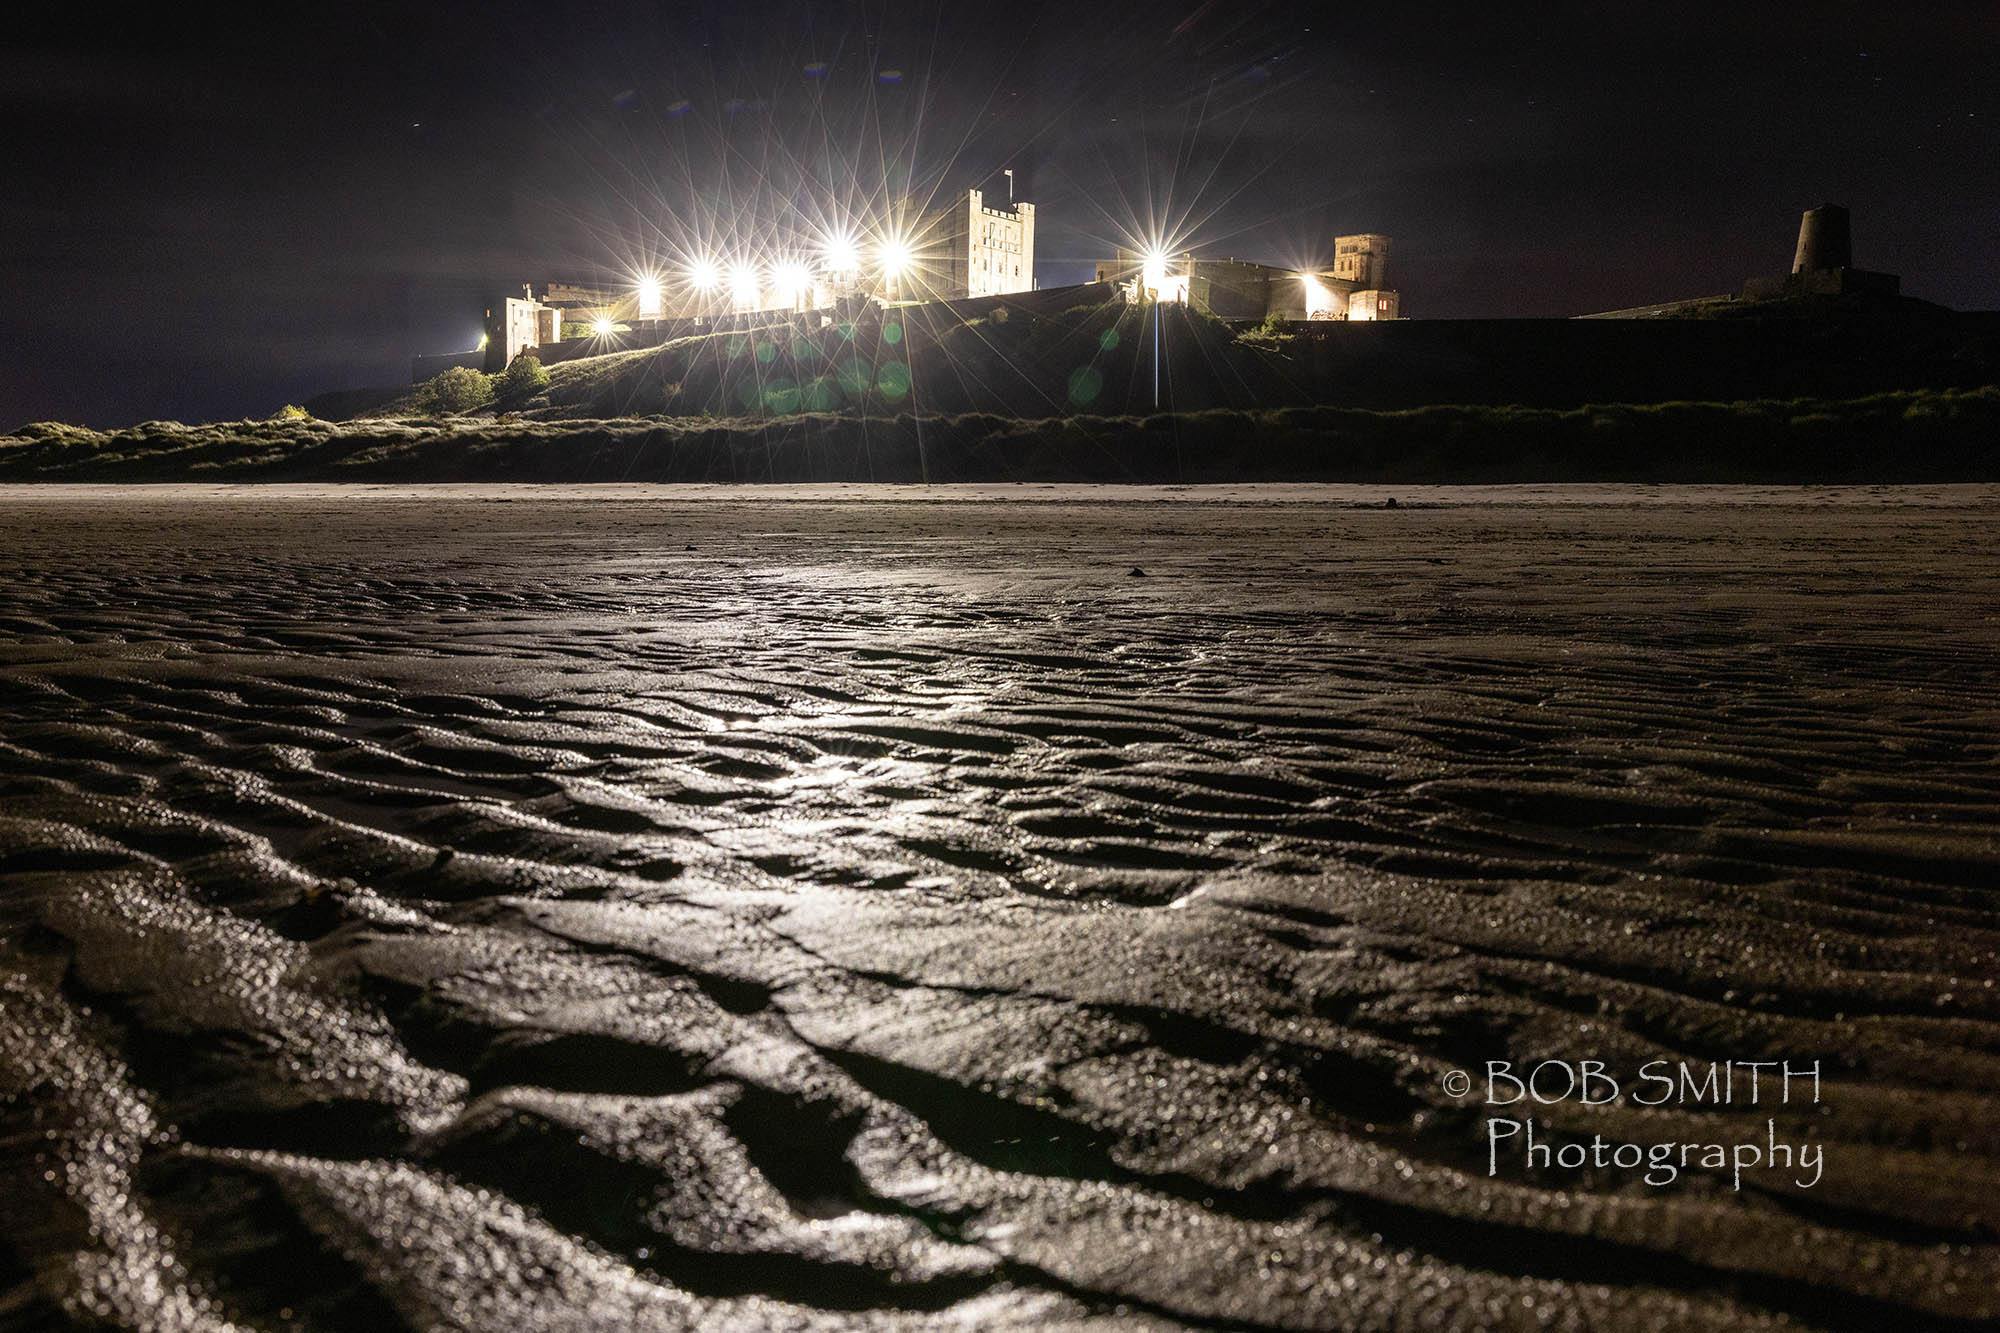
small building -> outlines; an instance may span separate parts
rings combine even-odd
[[[535,299],[529,286],[524,285],[522,298],[504,297],[500,306],[486,310],[486,367],[489,372],[503,370],[523,351],[561,340],[562,312],[558,307]]]
[[[1368,288],[1355,291],[1349,294],[1347,319],[1351,322],[1363,322],[1395,320],[1400,318],[1400,293],[1393,290]]]
[[[623,330],[640,318],[643,292],[624,293],[554,281],[545,284],[543,297],[536,299],[531,284],[524,284],[522,298],[504,297],[497,309],[486,310],[486,369],[490,372],[503,370],[522,352],[590,335],[586,331],[607,323]]]

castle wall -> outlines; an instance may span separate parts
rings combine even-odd
[[[1265,317],[1273,298],[1272,270],[1266,266],[1232,261],[1193,261],[1190,273],[1189,302],[1194,308],[1224,319],[1260,320]]]
[[[1185,280],[1185,300],[1192,308],[1221,319],[1242,321],[1385,320],[1401,318],[1399,293],[1326,271],[1304,272],[1236,259],[1204,260],[1189,254],[1168,260],[1169,287],[1177,293]],[[1386,269],[1387,238],[1378,236],[1342,237],[1346,271],[1381,275]],[[1143,272],[1144,258],[1121,248],[1116,257],[1096,264],[1097,282],[1135,285]],[[1355,294],[1366,291],[1368,299],[1357,306]]]

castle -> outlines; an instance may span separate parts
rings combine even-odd
[[[825,236],[810,259],[802,246],[778,257],[714,256],[697,258],[678,273],[648,273],[617,290],[551,281],[538,297],[530,285],[487,308],[483,346],[473,352],[415,358],[412,375],[420,381],[453,364],[500,371],[526,350],[550,361],[649,343],[720,324],[749,327],[807,312],[857,312],[863,305],[984,298],[1035,290],[1037,206],[1013,199],[1011,170],[1005,206],[973,187],[946,204],[879,227],[868,246],[851,236]],[[1240,260],[1140,255],[1126,250],[1097,266],[1096,280],[1123,289],[1127,299],[1178,302],[1227,320],[1384,320],[1400,318],[1400,295],[1385,284],[1390,238],[1367,233],[1336,237],[1331,268],[1301,271]]]
[[[502,369],[522,352],[581,339],[609,339],[647,325],[685,321],[700,326],[726,317],[737,323],[761,314],[827,310],[866,301],[947,300],[1031,291],[1035,284],[1035,206],[1027,201],[996,207],[975,187],[945,207],[924,212],[907,232],[889,232],[868,255],[850,238],[829,238],[814,262],[796,256],[768,262],[704,260],[678,275],[645,275],[629,290],[617,291],[551,282],[539,298],[526,286],[521,297],[506,297],[486,312],[485,369]],[[419,357],[419,373],[448,359]]]

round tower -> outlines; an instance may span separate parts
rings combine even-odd
[[[1829,202],[1805,211],[1802,219],[1792,272],[1796,274],[1810,271],[1843,269],[1851,266],[1850,212],[1844,207]]]

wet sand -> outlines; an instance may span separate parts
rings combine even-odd
[[[0,1327],[79,1317],[126,1327],[589,1327],[1882,1328],[2000,1319],[2000,551],[2000,487],[1005,488],[18,487],[0,490]],[[1537,1075],[1545,1100],[1499,1105],[1488,1061]],[[1617,1154],[1662,1145],[1679,1165],[1664,1182]]]

